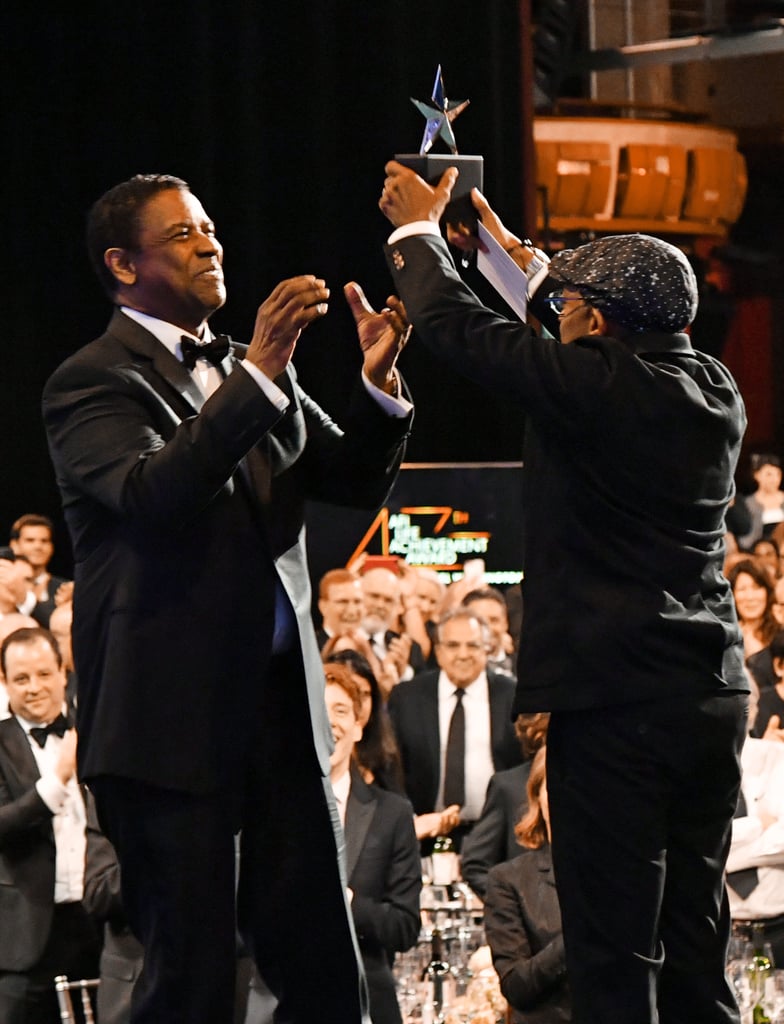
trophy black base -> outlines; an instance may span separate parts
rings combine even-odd
[[[471,189],[475,187],[483,191],[483,157],[478,155],[434,154],[395,154],[395,160],[414,171],[432,185],[437,184],[446,169],[453,166],[458,168],[459,175],[452,193],[452,197],[444,212],[443,220],[452,225],[463,224],[476,234],[478,217],[470,198]]]

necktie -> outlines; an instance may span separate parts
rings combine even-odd
[[[445,764],[443,801],[447,807],[453,804],[461,806],[465,803],[465,712],[463,704],[464,691],[461,687],[455,690],[456,704],[450,722],[447,740]]]
[[[210,342],[199,344],[191,338],[186,336],[181,336],[181,357],[183,365],[191,372],[194,368],[197,359],[204,358],[217,367],[230,351],[231,339],[228,335],[216,335]]]
[[[758,871],[756,866],[727,873],[727,883],[743,900],[747,900],[756,888],[759,882]],[[742,790],[739,791],[737,807],[734,818],[745,817],[748,813],[746,802]]]
[[[30,734],[42,749],[45,746],[48,735],[52,733],[62,738],[70,725],[64,715],[59,714],[52,722],[45,726],[41,727],[35,727],[30,729]]]

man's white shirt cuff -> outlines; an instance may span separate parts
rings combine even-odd
[[[289,399],[281,389],[257,367],[247,359],[243,359],[241,363],[244,368],[256,382],[270,402],[281,412],[285,412],[289,404]]]
[[[442,238],[438,224],[431,221],[416,221],[399,227],[392,232],[388,239],[388,244],[392,245],[405,238],[420,235],[434,235]]]
[[[396,418],[403,418],[409,414],[413,407],[412,403],[403,397],[395,397],[385,392],[372,383],[363,371],[361,375],[362,381],[369,394],[387,415]],[[399,374],[395,368],[394,372],[397,383],[398,392],[402,392]]]
[[[39,778],[36,782],[36,788],[39,795],[50,811],[55,814],[62,808],[66,800],[68,794],[68,790],[55,775],[46,775]]]

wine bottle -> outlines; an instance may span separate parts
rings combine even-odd
[[[764,933],[764,924],[757,922],[752,925],[752,958],[748,968],[751,997],[753,1005],[752,1014],[752,1024],[770,1024],[771,1019],[765,1008],[766,983],[772,972],[772,962],[765,952]]]
[[[458,871],[457,862],[457,856],[451,836],[438,836],[435,840],[432,851],[432,880],[434,885],[448,886],[457,880]]]
[[[437,1024],[445,1020],[445,1011],[453,999],[454,976],[450,966],[445,958],[443,944],[443,937],[440,928],[433,928],[431,939],[431,960],[425,968],[422,975],[422,979],[425,984],[425,1006],[432,1007],[432,1020]]]

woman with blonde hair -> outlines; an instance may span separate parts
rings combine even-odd
[[[512,1024],[559,1024],[571,1021],[571,1002],[566,976],[566,968],[560,911],[553,874],[550,850],[550,831],[546,781],[546,747],[542,747],[533,759],[527,787],[529,806],[516,828],[518,842],[527,849],[521,856],[493,867],[488,875],[485,903],[485,929],[503,994],[510,1005]]]

